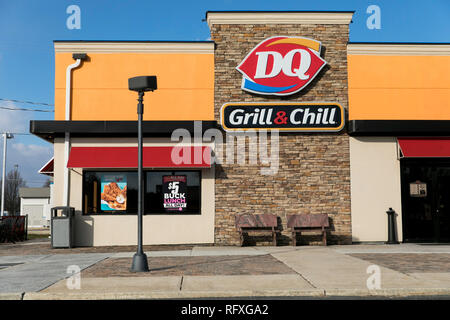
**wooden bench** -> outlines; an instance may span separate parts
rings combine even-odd
[[[258,214],[254,215],[250,214],[244,214],[242,215],[236,215],[235,220],[236,227],[240,235],[240,245],[243,246],[244,242],[244,237],[247,236],[249,231],[266,231],[272,233],[272,242],[275,247],[277,244],[276,234],[280,232],[277,228],[277,216],[270,214]]]
[[[292,236],[292,242],[293,246],[296,246],[296,242],[297,234],[301,234],[301,232],[314,231],[320,231],[322,234],[322,239],[323,245],[327,246],[326,234],[326,230],[329,226],[328,214],[297,214],[293,215],[287,215],[287,227],[291,228]]]

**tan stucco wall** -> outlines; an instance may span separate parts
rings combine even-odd
[[[54,192],[53,196],[54,196],[53,200],[54,206],[63,206],[63,194],[64,172],[64,138],[55,138],[54,141]]]
[[[214,166],[210,169],[202,169],[202,175],[201,190],[202,194],[201,203],[202,211],[201,215],[185,215],[181,216],[159,215],[144,215],[143,244],[178,244],[201,243],[214,243]],[[76,209],[75,246],[137,245],[137,215],[118,216],[108,215],[103,216],[93,215],[81,216],[82,202],[82,169],[72,169],[70,173],[70,205]],[[64,144],[63,139],[55,139],[54,147],[55,161],[55,205],[62,205],[63,193],[63,168]],[[98,138],[94,139],[88,138],[73,138],[70,146],[136,146],[136,139],[130,138]],[[144,146],[175,145],[175,143],[166,138],[144,139]]]
[[[388,230],[387,223],[387,216],[386,212],[390,206],[397,212],[397,232],[399,241],[402,241],[402,225],[400,171],[400,162],[397,157],[397,145],[396,138],[392,137],[360,137],[356,138],[350,137],[351,194],[351,202],[352,240],[356,242],[363,241],[387,241]]]

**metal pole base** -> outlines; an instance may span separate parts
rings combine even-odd
[[[133,272],[149,272],[148,262],[147,257],[145,253],[136,253],[135,255],[134,253],[132,264],[130,271]]]
[[[389,241],[385,242],[385,244],[400,244],[400,242],[396,241]]]

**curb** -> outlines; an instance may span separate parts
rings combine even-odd
[[[325,296],[330,297],[341,297],[345,296],[356,297],[397,297],[420,296],[447,295],[450,296],[450,288],[392,288],[388,289],[376,289],[372,290],[366,289],[331,289],[325,290]]]
[[[0,300],[23,300],[23,297],[25,293],[0,293]]]
[[[308,297],[315,298],[326,297],[330,298],[335,297],[394,297],[399,298],[441,295],[442,296],[450,296],[450,288],[419,288],[403,289],[382,289],[376,290],[354,289],[333,289],[325,290],[321,289],[305,290],[268,290],[262,291],[244,290],[229,292],[231,291],[165,291],[143,292],[122,292],[116,293],[94,292],[54,293],[33,292],[21,294],[8,294],[0,295],[0,300],[4,297],[18,298],[15,300],[140,300],[163,299],[196,299],[207,298],[211,299],[232,298],[246,297],[250,298],[263,297]]]
[[[37,292],[29,293],[25,293],[23,300],[123,300],[139,300],[162,299],[181,299],[210,298],[214,299],[227,298],[250,297],[296,296],[317,297],[324,297],[324,291],[319,289],[315,290],[309,290],[287,291],[283,290],[269,291],[260,291],[244,290],[229,292],[231,291],[165,291],[143,292],[104,293],[103,292],[67,293],[43,293]]]

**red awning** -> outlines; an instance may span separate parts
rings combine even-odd
[[[72,147],[70,153],[69,159],[67,167],[72,168],[137,168],[138,162],[138,147]],[[143,167],[148,168],[207,168],[211,167],[211,147],[180,147],[156,146],[154,147],[143,147]]]
[[[52,158],[37,172],[39,173],[51,176],[55,175],[54,174],[54,158]]]
[[[450,157],[450,138],[398,138],[398,142],[401,150],[404,157]]]

